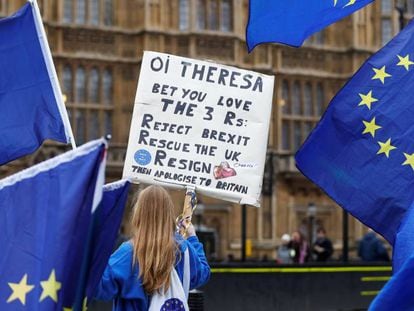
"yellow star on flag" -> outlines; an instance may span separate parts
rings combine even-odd
[[[413,170],[414,170],[414,153],[410,155],[411,154],[408,154],[404,153],[405,158],[406,156],[406,161],[401,165],[410,165]]]
[[[57,294],[61,287],[61,283],[56,281],[55,270],[53,269],[49,276],[48,280],[40,282],[41,286],[43,290],[39,301],[43,301],[45,298],[50,297],[53,301],[57,302],[58,301]]]
[[[7,303],[9,303],[17,299],[19,299],[23,306],[24,305],[25,305],[26,300],[26,296],[34,287],[34,285],[31,285],[27,284],[27,274],[25,274],[19,283],[8,283],[9,286],[12,290],[13,291],[9,298],[8,297]]]
[[[370,133],[374,138],[376,130],[380,129],[381,127],[374,122],[376,122],[376,118],[374,117],[370,122],[364,121],[363,122],[365,126],[365,128],[363,132],[363,134]]]
[[[334,6],[336,6],[337,2],[337,0],[334,0]]]
[[[359,93],[360,98],[361,96],[361,101],[358,106],[362,106],[365,105],[369,108],[367,109],[371,109],[371,104],[378,101],[378,99],[372,97],[372,90],[367,93],[368,94],[363,94]]]
[[[83,304],[82,311],[87,311],[88,307],[87,306],[87,297],[85,297],[83,301]]]
[[[372,78],[372,80],[379,79],[384,85],[385,81],[385,78],[390,77],[392,76],[385,71],[386,67],[384,65],[383,67],[379,69],[376,68],[372,68],[375,73],[375,74]]]
[[[384,142],[378,142],[378,143],[380,146],[380,148],[378,152],[377,153],[378,155],[383,153],[385,154],[387,158],[389,158],[389,154],[391,150],[398,149],[395,146],[391,145],[391,138]]]
[[[73,308],[63,308],[63,311],[73,311]]]
[[[400,61],[399,62],[397,65],[398,66],[404,66],[407,71],[409,71],[409,67],[410,65],[414,65],[414,62],[410,61],[409,58],[409,54],[408,54],[404,57],[403,57],[399,55],[397,55]]]
[[[344,8],[348,6],[350,6],[356,3],[356,0],[349,0],[349,1],[344,7]]]

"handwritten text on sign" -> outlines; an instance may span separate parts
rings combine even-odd
[[[136,97],[127,153],[123,175],[139,182],[151,183],[192,184],[196,186],[198,192],[234,202],[259,206],[259,201],[267,142],[274,81],[273,77],[232,67],[165,54],[145,51],[143,59]]]

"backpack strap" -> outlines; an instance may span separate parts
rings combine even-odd
[[[190,268],[189,251],[188,246],[184,253],[184,260],[183,279],[183,286],[184,292],[187,298],[188,299],[190,287]]]

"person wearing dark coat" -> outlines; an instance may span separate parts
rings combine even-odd
[[[326,232],[324,228],[319,228],[317,231],[317,238],[313,246],[312,250],[315,255],[315,260],[318,262],[324,262],[328,260],[329,260],[333,253],[333,247],[332,243],[329,238],[326,237]]]
[[[379,239],[374,231],[369,230],[362,239],[359,244],[358,253],[359,257],[364,261],[389,261],[390,259],[387,251],[383,243]]]

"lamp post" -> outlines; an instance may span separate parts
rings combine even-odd
[[[309,243],[311,244],[313,243],[314,235],[314,229],[315,217],[317,212],[317,208],[314,203],[310,203],[309,202],[307,211],[308,221],[309,226],[308,227],[308,231]]]

